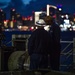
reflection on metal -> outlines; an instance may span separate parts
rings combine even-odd
[[[27,65],[25,68],[24,64],[29,64],[30,60],[29,62],[29,56],[27,51],[16,51],[12,53],[9,58],[8,63],[8,67],[9,71],[18,70],[22,70],[25,69],[23,68],[28,69]]]
[[[61,51],[60,64],[60,68],[61,70],[65,70],[65,71],[69,70],[73,68],[73,43],[75,42],[71,41],[60,41],[61,45]]]

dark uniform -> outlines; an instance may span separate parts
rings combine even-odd
[[[52,48],[50,49],[52,49],[50,53],[50,63],[51,69],[55,70],[59,70],[60,62],[60,54],[61,50],[60,39],[60,27],[58,25],[54,24],[53,24],[50,29],[49,33],[51,34],[52,38]]]
[[[50,46],[51,42],[50,35],[46,30],[43,29],[45,28],[39,28],[41,29],[36,29],[31,35],[28,42],[28,52],[30,56],[30,70],[39,69],[43,69],[41,68],[45,69],[48,68],[48,51],[50,50]]]
[[[51,69],[54,70],[59,70],[60,64],[60,54],[61,50],[60,37],[60,31],[61,33],[60,27],[56,24],[51,16],[46,16],[48,17],[44,17],[46,18],[44,19],[47,25],[51,26],[50,27],[49,34],[50,32],[52,42],[50,50],[51,51],[49,55],[51,56],[49,58],[50,62],[49,64]]]

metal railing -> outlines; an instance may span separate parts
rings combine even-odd
[[[61,45],[62,48],[61,48],[61,56],[60,59],[62,59],[60,60],[60,69],[63,70],[67,71],[73,68],[73,43],[74,43],[74,41],[60,41]],[[63,46],[64,44],[65,46]],[[63,46],[63,47],[62,46]]]

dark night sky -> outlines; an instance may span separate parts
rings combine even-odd
[[[1,8],[7,13],[9,13],[11,8],[15,8],[17,11],[18,12],[25,16],[27,15],[31,15],[32,13],[32,11],[39,11],[43,8],[46,7],[47,4],[56,5],[54,6],[61,4],[62,4],[63,10],[63,12],[70,13],[72,14],[75,13],[75,0],[0,0],[0,8]]]
[[[64,12],[75,13],[75,0],[53,0],[54,2],[54,4],[62,4],[63,6]]]

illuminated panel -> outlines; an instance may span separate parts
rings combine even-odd
[[[43,12],[41,11],[39,12],[35,12],[35,24],[36,26],[36,21],[40,20],[39,19],[39,15]]]

